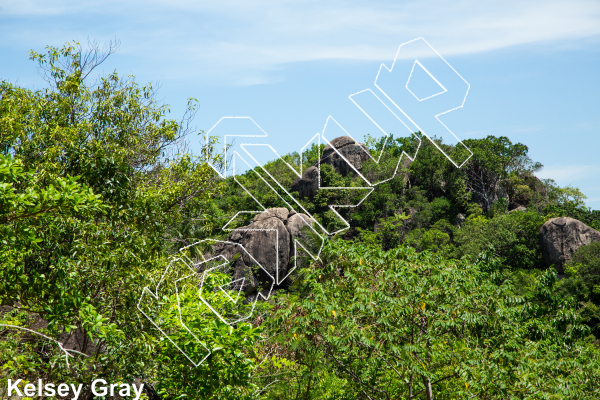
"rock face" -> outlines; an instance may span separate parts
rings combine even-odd
[[[229,236],[226,243],[220,242],[213,247],[213,253],[210,257],[222,255],[228,260],[232,261],[233,281],[244,278],[242,289],[247,295],[252,294],[260,286],[272,281],[269,276],[282,278],[286,276],[291,266],[290,261],[294,254],[294,239],[304,239],[304,233],[302,227],[310,224],[310,218],[304,214],[300,214],[293,211],[289,212],[286,208],[271,208],[256,216],[249,225],[234,230]]]
[[[576,250],[580,247],[596,241],[600,241],[600,232],[575,219],[566,217],[559,217],[547,221],[540,229],[539,236],[543,257],[547,266],[554,265],[554,267],[559,273],[563,273],[565,264],[572,256]]]
[[[344,177],[353,172],[352,165],[358,170],[362,168],[362,163],[370,158],[367,147],[363,143],[358,143],[350,137],[346,136],[342,136],[334,139],[325,147],[320,162],[322,164],[328,164],[332,166],[334,170]],[[298,192],[301,198],[313,198],[318,190],[318,182],[319,176],[318,163],[315,164],[303,172],[302,177],[298,178],[292,183],[291,192]],[[344,157],[343,159],[340,154]]]
[[[316,166],[312,166],[305,170],[300,178],[298,178],[292,183],[290,191],[293,192],[298,192],[301,198],[306,198],[304,197],[313,198],[316,194],[318,189],[319,171]]]
[[[362,163],[366,161],[370,158],[368,149],[364,144],[358,143],[350,137],[346,136],[342,136],[334,139],[324,148],[323,154],[320,160],[321,164],[329,164],[339,173],[343,176],[350,174],[353,170],[350,164],[358,170],[362,168]],[[341,154],[348,162],[347,162],[339,155]],[[334,148],[338,151],[337,153]]]

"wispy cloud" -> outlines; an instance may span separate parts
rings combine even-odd
[[[565,186],[575,182],[584,180],[593,176],[598,176],[600,173],[600,165],[552,165],[550,166],[546,166],[536,174],[539,178],[544,179],[550,178],[555,180],[560,185]]]
[[[537,124],[539,125],[523,126],[517,126],[513,125],[500,127],[496,128],[477,131],[472,131],[464,133],[464,137],[478,138],[490,135],[499,136],[505,136],[510,134],[533,133],[542,131],[545,125]]]
[[[111,30],[122,40],[125,54],[161,60],[172,60],[176,55],[177,65],[168,66],[171,76],[184,78],[206,76],[212,78],[234,78],[241,82],[264,82],[273,70],[288,63],[332,59],[363,60],[391,60],[399,44],[416,36],[423,36],[439,51],[446,56],[486,51],[516,45],[543,41],[547,43],[600,36],[600,2],[593,0],[538,0],[526,2],[515,0],[483,2],[472,0],[450,2],[442,0],[424,1],[291,1],[259,0],[255,1],[227,0],[217,2],[182,0],[119,1],[111,0],[80,1],[0,0],[0,17],[4,19],[0,32],[0,44],[35,38],[35,42],[83,38],[94,34],[94,27],[77,21],[94,18],[95,23],[103,25],[102,33]],[[53,23],[49,33],[45,24],[27,23],[28,19],[41,18]]]
[[[582,121],[578,123],[574,124],[576,129],[587,130],[592,130],[592,129],[596,130],[600,129],[600,119],[596,119],[598,120],[592,120]]]

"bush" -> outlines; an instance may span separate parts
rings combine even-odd
[[[501,258],[504,265],[511,269],[531,269],[535,268],[542,269],[544,266],[541,255],[541,250],[539,242],[539,229],[545,221],[544,217],[534,212],[513,212],[500,215],[488,220],[481,216],[476,217],[470,216],[463,225],[456,233],[455,242],[458,257],[467,255],[474,257],[486,250],[490,246],[495,247],[494,256]]]
[[[595,242],[584,246],[580,247],[566,265],[566,273],[567,277],[559,282],[557,286],[562,294],[567,297],[573,297],[580,303],[580,309],[584,322],[591,327],[593,333],[596,337],[600,336],[600,242]]]
[[[526,297],[515,296],[509,283],[496,282],[492,275],[497,275],[494,265],[444,259],[427,251],[418,253],[413,249],[401,246],[387,252],[361,244],[337,240],[326,247],[316,268],[303,269],[305,290],[293,295],[284,295],[278,299],[273,317],[267,320],[265,330],[279,344],[277,357],[284,357],[291,366],[272,372],[282,380],[274,384],[271,399],[314,398],[343,399],[394,398],[416,398],[428,390],[435,399],[486,398],[490,399],[547,398],[593,399],[599,383],[597,352],[591,345],[577,339],[587,336],[588,331],[579,321],[572,302],[561,300],[553,289],[557,272],[549,269],[533,281]],[[317,393],[324,377],[333,377],[333,372],[339,379],[327,394]]]

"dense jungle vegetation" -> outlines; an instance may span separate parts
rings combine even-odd
[[[494,136],[464,142],[475,154],[463,168],[456,168],[423,136],[415,161],[399,169],[393,179],[378,185],[359,207],[339,209],[351,227],[327,239],[319,259],[303,266],[289,286],[256,305],[252,319],[231,326],[220,320],[199,299],[189,271],[174,261],[184,247],[206,238],[225,239],[229,233],[220,230],[237,211],[257,209],[256,200],[265,207],[286,207],[287,193],[270,190],[249,171],[238,178],[248,192],[230,179],[221,179],[206,162],[222,167],[225,162],[214,139],[205,154],[192,154],[188,144],[203,137],[191,125],[197,104],[191,99],[182,121],[167,118],[168,106],[157,103],[155,89],[114,73],[95,78],[96,68],[113,50],[70,43],[61,48],[48,47],[46,53],[30,53],[47,83],[46,89],[33,90],[0,80],[0,394],[4,399],[8,380],[83,383],[90,398],[89,384],[98,377],[110,382],[143,382],[149,399],[599,399],[600,387],[600,242],[581,247],[567,265],[564,278],[543,263],[538,235],[541,226],[551,218],[568,215],[600,231],[600,211],[586,208],[580,190],[537,179],[534,174],[542,166],[529,158],[527,146]],[[374,155],[382,153],[380,163],[366,162],[361,171],[368,177],[390,176],[403,152],[415,153],[415,138],[374,139],[367,135],[365,142]],[[345,227],[329,205],[355,203],[360,193],[355,189],[321,190],[313,199],[294,197],[330,231]],[[298,170],[316,162],[323,149],[315,146],[302,154],[292,153],[265,166],[274,178],[288,188],[296,177],[288,165]],[[365,186],[357,175],[342,176],[328,165],[322,165],[323,185],[348,188]],[[224,291],[208,292],[212,303],[227,308],[249,308],[242,300],[232,304]],[[217,271],[207,277],[214,286],[225,284],[231,278]],[[142,297],[156,326],[137,309]],[[250,214],[236,221],[240,227],[250,221]],[[458,150],[439,142],[448,153]]]

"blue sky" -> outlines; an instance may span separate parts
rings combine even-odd
[[[209,130],[222,116],[251,116],[269,135],[269,141],[280,154],[300,149],[314,134],[322,130],[328,115],[343,119],[352,105],[347,96],[372,86],[381,62],[390,66],[401,43],[423,36],[471,85],[464,107],[445,116],[443,122],[460,138],[482,138],[489,134],[506,136],[529,147],[532,158],[546,166],[538,176],[579,187],[588,197],[587,205],[600,210],[600,1],[590,1],[391,1],[187,1],[183,0],[109,1],[0,1],[0,77],[34,89],[44,86],[27,54],[28,50],[43,51],[45,45],[60,45],[69,40],[87,41],[87,37],[106,43],[117,38],[121,43],[120,50],[100,68],[106,73],[115,69],[122,74],[134,73],[139,83],[161,83],[160,98],[170,105],[173,118],[181,117],[188,97],[198,98],[201,107],[195,122],[199,129]]]

